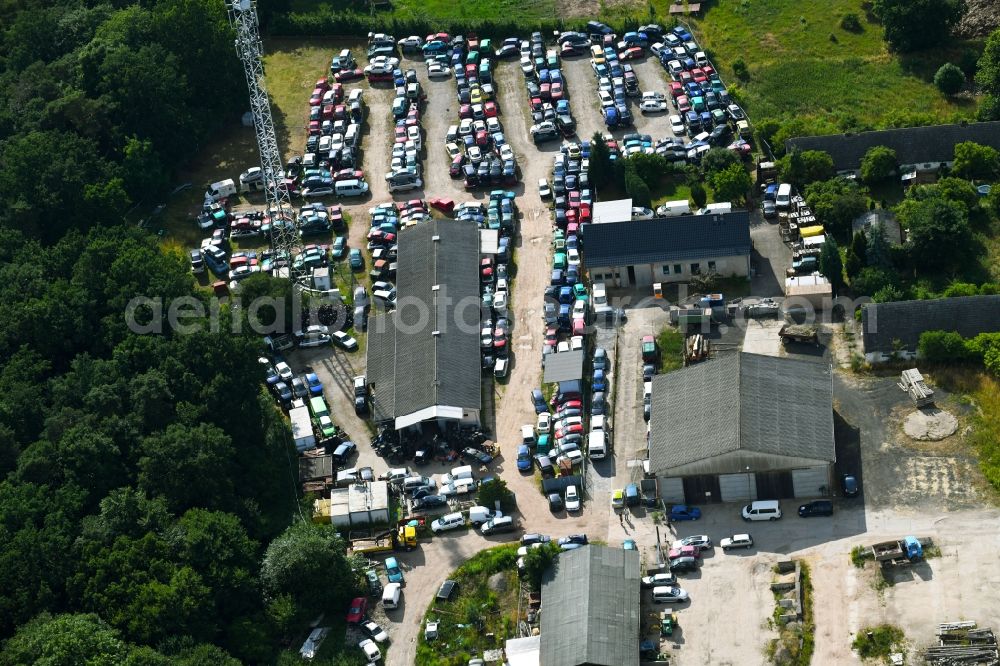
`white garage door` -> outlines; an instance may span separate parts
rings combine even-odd
[[[660,495],[663,501],[668,504],[678,503],[683,504],[685,500],[683,481],[680,477],[671,478],[659,477],[659,489]]]
[[[815,497],[823,495],[820,491],[820,487],[829,485],[829,466],[825,466],[792,470],[792,476],[794,492],[794,496],[798,498],[809,497]]]
[[[723,502],[746,501],[751,501],[756,499],[756,488],[755,475],[752,473],[732,474],[719,475],[719,481],[721,498]]]

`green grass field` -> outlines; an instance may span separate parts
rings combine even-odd
[[[800,118],[825,126],[827,131],[885,126],[908,116],[922,116],[942,123],[975,115],[975,103],[971,98],[948,99],[936,90],[931,80],[934,72],[943,62],[956,60],[964,45],[955,43],[949,51],[932,51],[905,59],[887,52],[880,26],[868,20],[859,0],[736,0],[711,4],[702,18],[694,22],[694,29],[731,86],[735,80],[731,63],[742,57],[749,69],[751,79],[736,90],[756,123],[766,118]],[[841,18],[850,12],[859,16],[863,29],[855,34],[840,28]]]

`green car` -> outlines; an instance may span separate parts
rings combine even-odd
[[[338,236],[334,241],[332,249],[332,257],[336,260],[344,259],[343,258],[347,251],[346,237],[342,236]]]
[[[558,252],[554,255],[553,264],[553,269],[565,269],[568,264],[567,255],[563,252]]]
[[[349,253],[349,264],[352,270],[357,271],[364,269],[364,261],[360,249],[351,249]]]
[[[294,269],[310,269],[322,265],[325,258],[325,251],[321,248],[317,246],[307,246],[302,253],[296,256],[293,262]]]
[[[324,437],[333,437],[337,432],[336,428],[329,415],[324,415],[319,418],[319,423],[320,429]]]
[[[573,285],[573,293],[575,300],[588,301],[588,293],[585,286],[581,283],[578,282]]]

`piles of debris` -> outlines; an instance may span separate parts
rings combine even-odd
[[[939,645],[930,647],[925,652],[926,663],[948,666],[960,664],[980,664],[994,666],[1000,665],[1000,654],[995,636],[991,628],[978,629],[975,621],[940,624],[938,630]]]

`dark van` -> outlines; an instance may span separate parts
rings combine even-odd
[[[825,500],[817,500],[801,505],[798,510],[800,517],[825,516],[831,516],[833,513],[833,505],[831,501]]]

